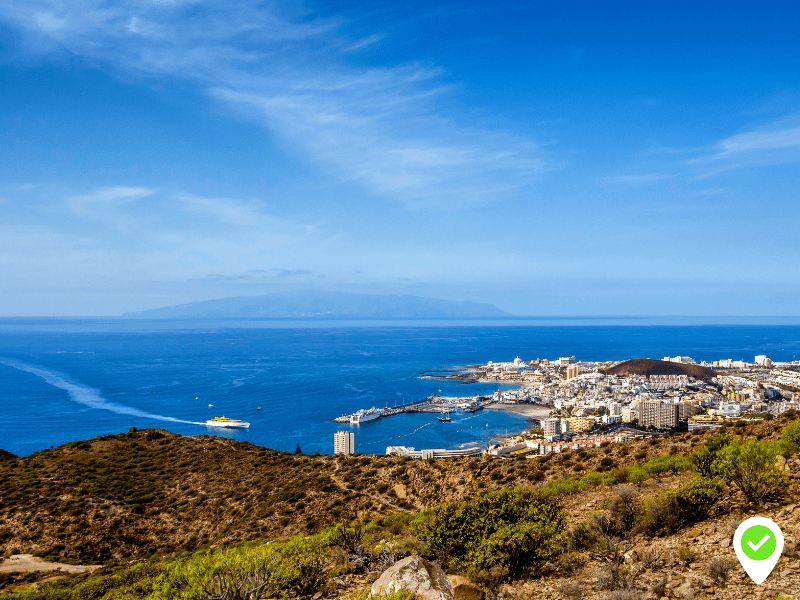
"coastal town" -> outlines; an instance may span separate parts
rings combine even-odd
[[[402,446],[387,446],[387,453],[415,458],[434,458],[484,454],[505,458],[523,457],[627,441],[640,437],[662,435],[671,431],[721,427],[727,421],[768,419],[791,410],[800,410],[800,361],[778,362],[759,354],[752,362],[728,359],[710,362],[698,362],[687,356],[665,357],[661,360],[641,359],[602,362],[577,360],[575,356],[525,361],[519,358],[509,362],[491,362],[443,372],[427,372],[422,375],[427,378],[514,385],[517,389],[497,390],[493,395],[453,398],[432,396],[423,401],[394,408],[363,410],[336,420],[353,424],[404,412],[437,412],[443,415],[440,420],[448,419],[451,412],[503,409],[527,415],[532,427],[516,435],[508,436],[482,447],[419,450]],[[353,432],[336,432],[335,452],[347,453],[346,435],[351,449]]]

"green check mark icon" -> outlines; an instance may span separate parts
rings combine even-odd
[[[776,548],[776,540],[774,534],[766,527],[762,525],[754,525],[746,530],[741,539],[741,543],[742,549],[745,555],[752,560],[759,561],[769,558],[774,552]]]

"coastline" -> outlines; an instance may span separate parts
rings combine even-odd
[[[516,404],[494,403],[483,407],[486,409],[502,410],[519,414],[529,417],[540,419],[548,417],[552,408],[544,406],[531,404]]]

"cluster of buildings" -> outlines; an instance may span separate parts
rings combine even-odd
[[[778,362],[760,354],[751,362],[725,360],[698,363],[688,356],[664,357],[664,361],[683,364],[698,364],[715,370],[716,374],[709,382],[684,375],[606,375],[605,371],[619,363],[612,361],[601,362],[579,361],[573,356],[555,360],[539,359],[526,362],[517,357],[513,362],[481,364],[473,369],[473,376],[482,381],[515,382],[520,389],[496,391],[488,403],[535,404],[550,408],[550,417],[540,420],[541,434],[537,437],[521,436],[488,449],[489,453],[502,456],[559,452],[563,449],[596,446],[605,441],[626,441],[645,432],[720,427],[726,419],[757,418],[766,413],[779,414],[789,410],[800,410],[800,361]],[[386,453],[423,459],[478,455],[485,451],[478,447],[454,450],[435,449],[423,450],[402,446],[389,446]],[[354,450],[353,432],[339,431],[334,436],[335,454],[351,454]]]
[[[510,403],[535,403],[551,408],[551,416],[541,422],[544,440],[549,443],[571,440],[575,435],[600,428],[627,426],[643,429],[666,430],[677,428],[719,427],[725,419],[755,416],[765,413],[779,414],[791,409],[800,410],[800,361],[788,362],[773,361],[765,355],[758,355],[753,362],[726,360],[698,363],[689,356],[664,357],[663,361],[689,365],[697,364],[717,370],[717,375],[705,381],[684,374],[664,375],[605,375],[605,370],[619,363],[579,361],[572,357],[562,357],[553,361],[538,359],[527,363],[519,359],[509,363],[488,363],[477,368],[477,376],[484,381],[505,380],[518,382],[521,389],[495,392],[492,401]]]
[[[753,362],[749,362],[742,360],[724,359],[710,362],[704,361],[698,363],[690,357],[679,356],[673,357],[665,357],[661,360],[665,361],[686,364],[698,364],[704,367],[716,369],[736,369],[741,370],[759,368],[764,368],[771,369],[776,368],[780,369],[796,367],[800,367],[800,361],[773,361],[765,355],[756,355]]]
[[[577,435],[568,440],[550,441],[543,439],[522,440],[518,438],[504,445],[493,446],[487,451],[491,455],[501,457],[519,457],[532,458],[539,455],[562,452],[566,450],[577,450],[587,448],[600,447],[604,442],[611,443],[618,443],[644,437],[651,434],[629,430],[610,433],[599,432],[590,434]]]

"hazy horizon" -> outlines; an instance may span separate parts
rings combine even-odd
[[[515,316],[642,316],[775,317],[800,314],[800,209],[800,77],[796,62],[799,7],[788,2],[762,10],[726,3],[651,5],[637,3],[501,4],[474,2],[413,2],[384,7],[362,2],[148,1],[0,2],[0,253],[0,317],[106,316],[222,298],[285,292],[391,294],[491,304]]]

